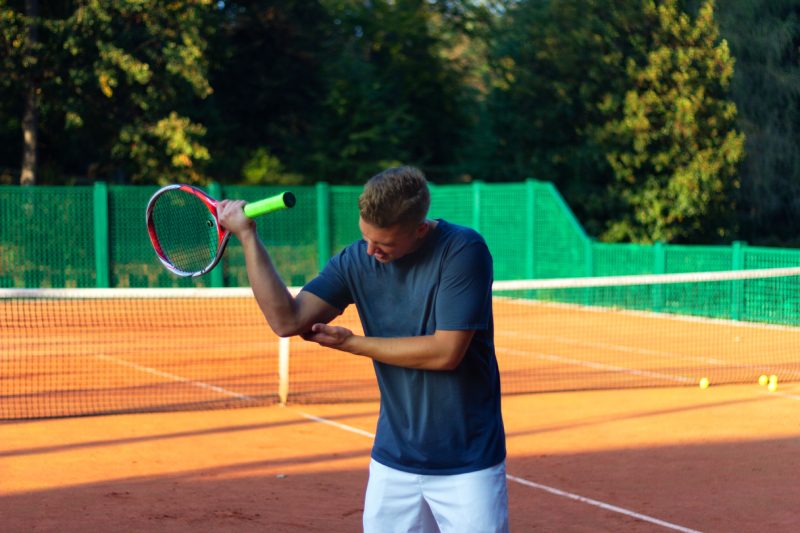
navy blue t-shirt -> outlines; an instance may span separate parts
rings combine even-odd
[[[381,405],[372,458],[385,466],[412,473],[448,475],[475,471],[493,466],[504,460],[506,451],[500,401],[500,381],[494,346],[491,289],[493,278],[491,256],[483,238],[473,230],[439,220],[418,250],[384,265],[368,255],[365,240],[357,241],[332,258],[318,277],[303,287],[340,310],[355,302],[366,335],[376,337],[403,337],[432,335],[437,330],[474,330],[475,334],[459,366],[451,371],[410,369],[378,362],[374,364],[381,395]]]

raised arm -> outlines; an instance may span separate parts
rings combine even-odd
[[[257,302],[270,327],[278,336],[285,337],[308,333],[314,323],[327,323],[340,314],[339,310],[312,294],[303,292],[294,298],[275,269],[267,251],[257,234],[255,221],[245,216],[243,212],[244,201],[236,200],[223,200],[219,205],[219,219],[222,226],[232,232],[241,242],[245,256],[248,278]]]

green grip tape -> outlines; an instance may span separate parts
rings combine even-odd
[[[251,203],[244,205],[244,212],[247,217],[253,218],[286,208],[290,208],[295,205],[296,199],[293,193],[289,192],[285,192],[280,194]]]

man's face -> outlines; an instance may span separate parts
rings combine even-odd
[[[367,253],[381,263],[388,263],[398,259],[416,250],[420,245],[428,230],[428,222],[423,222],[415,228],[397,225],[386,228],[379,228],[359,218],[359,225],[363,238],[367,245]]]

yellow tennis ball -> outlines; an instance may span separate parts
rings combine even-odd
[[[765,375],[761,375],[758,379],[758,384],[761,386],[767,386],[767,385],[769,382],[769,378]]]
[[[699,383],[699,387],[702,389],[706,389],[709,387],[710,383],[709,379],[706,377],[704,377],[700,379]]]
[[[778,376],[773,374],[769,378],[769,383],[777,383],[778,379]]]
[[[768,391],[770,392],[774,392],[777,390],[778,386],[777,381],[770,381],[768,385]]]

